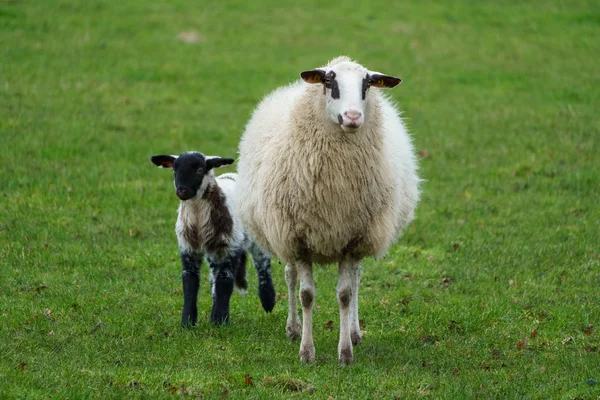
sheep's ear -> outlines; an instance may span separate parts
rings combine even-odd
[[[168,155],[156,155],[151,157],[151,161],[156,165],[159,167],[164,168],[171,168],[173,167],[173,163],[177,158],[176,156]]]
[[[323,82],[323,80],[326,74],[325,70],[319,69],[315,69],[313,70],[305,71],[300,74],[301,78],[306,82],[312,84],[324,83]]]
[[[221,167],[221,166],[233,164],[235,160],[230,158],[226,158],[214,157],[208,158],[207,156],[206,162],[207,170],[212,170],[210,169]]]
[[[402,79],[391,76],[375,73],[371,75],[370,74],[370,78],[369,82],[371,86],[379,88],[392,88],[396,86],[402,82]]]

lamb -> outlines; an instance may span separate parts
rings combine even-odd
[[[215,177],[212,169],[233,163],[234,159],[217,157],[208,157],[199,152],[186,152],[179,156],[165,155],[156,155],[151,157],[151,161],[158,167],[174,169],[174,182],[177,196],[181,199],[176,226],[176,231],[182,265],[182,275],[184,302],[181,323],[183,327],[194,326],[197,321],[197,298],[199,287],[200,268],[203,257],[206,257],[210,270],[210,279],[213,302],[210,320],[215,324],[228,323],[230,318],[229,313],[229,305],[234,286],[243,289],[247,289],[246,274],[246,250],[250,253],[257,272],[259,284],[258,293],[263,308],[269,313],[275,305],[275,292],[271,276],[270,263],[270,255],[248,238],[235,211],[235,194],[234,189],[238,175],[230,173]]]
[[[288,317],[286,325],[287,336],[294,340],[301,335],[295,293],[298,277],[300,281],[299,297],[303,316],[299,356],[302,361],[312,362],[316,359],[312,332],[312,311],[316,293],[312,270],[312,264],[338,263],[337,297],[340,319],[340,335],[338,347],[338,362],[351,365],[354,361],[353,346],[361,342],[358,312],[358,294],[361,260],[365,257],[381,257],[411,221],[420,196],[415,153],[409,136],[396,108],[379,89],[397,86],[401,79],[371,71],[346,57],[338,57],[323,67],[302,72],[301,80],[277,89],[262,100],[247,124],[240,143],[238,164],[237,209],[243,224],[260,245],[286,263],[285,276],[288,287]]]

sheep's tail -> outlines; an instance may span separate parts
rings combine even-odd
[[[246,269],[247,257],[246,252],[243,251],[241,255],[238,267],[236,268],[234,282],[235,280],[235,285],[238,289],[243,290],[247,290],[248,286],[246,278]]]

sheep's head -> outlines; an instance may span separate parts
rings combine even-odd
[[[206,156],[199,152],[186,152],[179,156],[167,155],[156,155],[151,157],[151,161],[159,167],[166,168],[170,168],[174,170],[174,182],[177,196],[182,200],[188,200],[198,195],[201,196],[206,188],[207,182],[206,177],[212,174],[211,169],[231,164],[235,161],[229,158],[223,158],[211,156]]]
[[[368,92],[370,87],[385,88],[392,88],[400,83],[401,79],[368,70],[362,66],[352,61],[343,61],[330,66],[302,72],[300,77],[306,82],[312,84],[323,84],[326,98],[326,113],[333,123],[339,125],[344,132],[356,132],[363,124]]]

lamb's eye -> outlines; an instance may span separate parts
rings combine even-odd
[[[323,80],[323,84],[326,86],[324,87],[331,88],[331,79],[329,78],[324,78]]]

